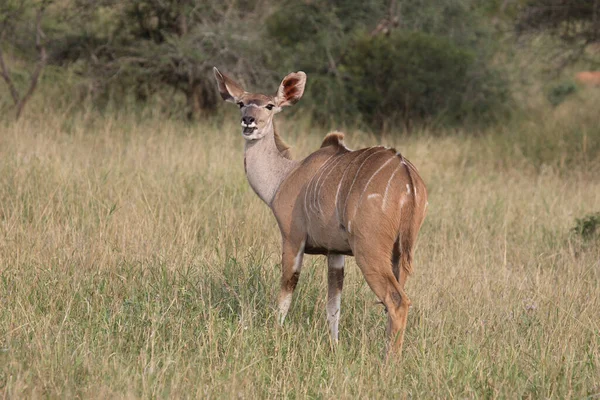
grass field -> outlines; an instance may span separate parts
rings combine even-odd
[[[243,143],[237,123],[204,122],[190,125],[150,116],[146,121],[126,116],[69,115],[44,111],[40,116],[0,124],[0,397],[101,398],[259,398],[288,396],[294,398],[598,398],[600,394],[600,244],[583,240],[571,232],[576,219],[600,211],[600,182],[597,165],[589,156],[600,143],[599,131],[577,130],[577,135],[542,145],[546,132],[518,142],[519,133],[439,136],[424,132],[407,138],[391,136],[380,138],[350,130],[345,141],[352,148],[381,143],[396,147],[419,168],[429,189],[429,212],[419,238],[414,275],[406,286],[412,302],[402,360],[396,363],[383,364],[385,315],[353,261],[349,262],[343,297],[339,348],[330,347],[325,316],[326,270],[323,257],[307,256],[291,309],[283,328],[276,324],[275,298],[278,291],[280,238],[273,216],[247,185],[243,170]],[[308,122],[281,123],[282,133],[301,157],[318,147],[325,131],[311,128]],[[576,122],[574,116],[562,125],[552,119],[540,119],[538,130],[548,128],[547,137]]]

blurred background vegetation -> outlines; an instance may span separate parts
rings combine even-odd
[[[62,106],[72,110],[86,105],[99,109],[128,110],[149,105],[172,118],[202,119],[215,113],[220,104],[212,78],[213,65],[239,80],[248,90],[273,91],[286,73],[303,69],[308,75],[308,87],[299,109],[313,121],[325,126],[352,125],[377,132],[410,131],[415,127],[482,127],[501,124],[540,108],[534,95],[542,94],[547,107],[556,107],[579,90],[572,77],[575,70],[592,70],[600,65],[600,0],[284,0],[280,1],[244,0],[3,0],[0,10],[0,49],[3,84],[0,103],[2,112],[20,114],[40,81],[45,96],[52,98],[52,106]]]

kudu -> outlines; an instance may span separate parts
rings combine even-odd
[[[345,255],[354,255],[367,283],[387,310],[388,316],[387,332],[389,353],[401,353],[410,301],[404,290],[405,281],[412,270],[413,251],[418,232],[425,216],[427,204],[427,190],[414,165],[393,149],[380,146],[351,151],[343,143],[343,134],[338,132],[328,133],[319,149],[302,160],[292,160],[287,146],[275,130],[273,118],[282,108],[296,103],[303,94],[307,77],[304,72],[291,73],[284,78],[275,96],[271,96],[246,92],[240,85],[214,68],[214,72],[222,99],[240,106],[242,133],[245,140],[244,168],[250,185],[257,194],[272,210],[278,223],[282,238],[282,272],[280,292],[278,299],[279,321],[283,323],[298,281],[304,254],[320,254],[328,256],[328,297],[326,312],[332,341],[337,344],[341,297],[344,275]]]
[[[585,86],[592,86],[600,87],[600,71],[581,71],[583,72],[578,72],[575,76],[576,81]]]

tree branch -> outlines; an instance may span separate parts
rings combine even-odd
[[[19,119],[22,113],[23,108],[30,98],[35,90],[41,73],[46,64],[47,58],[46,49],[43,42],[44,36],[41,25],[43,14],[45,9],[45,5],[44,3],[38,11],[36,19],[36,48],[40,55],[38,63],[31,77],[30,86],[25,94],[17,104],[16,119]]]
[[[10,93],[16,106],[19,101],[19,95],[17,90],[10,76],[10,72],[4,61],[3,53],[1,44],[4,38],[4,30],[0,35],[0,73],[5,81],[9,89]]]

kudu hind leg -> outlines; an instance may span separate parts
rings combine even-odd
[[[392,255],[392,270],[395,277],[400,284],[403,289],[412,268],[412,242],[403,241],[402,243],[399,236],[394,244]]]
[[[293,293],[297,285],[302,265],[304,250],[304,242],[297,244],[290,242],[284,242],[282,254],[282,273],[280,285],[280,293],[278,299],[279,323],[283,324],[291,304]]]
[[[387,252],[381,252],[381,254],[376,254],[368,248],[364,248],[365,251],[356,250],[356,260],[367,282],[378,298],[383,303],[386,308],[388,315],[387,336],[388,334],[388,354],[401,354],[408,313],[410,305],[410,301],[396,278]]]
[[[328,254],[328,299],[326,309],[331,338],[334,344],[338,342],[338,338],[341,300],[341,296],[343,285],[345,260],[344,255],[336,254]]]
[[[389,290],[392,305],[387,306],[388,314],[388,321],[387,332],[390,346],[387,353],[400,355],[402,351],[404,337],[409,309],[411,304],[410,300],[402,288],[397,287]],[[396,285],[397,281],[388,285],[389,288]]]
[[[398,238],[394,244],[392,254],[392,270],[395,277],[400,283],[401,281],[400,261],[401,255],[400,243],[399,238]]]

